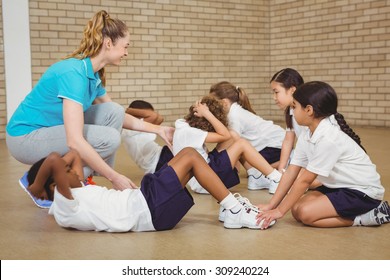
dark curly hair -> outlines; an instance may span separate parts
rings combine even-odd
[[[227,112],[225,110],[221,101],[216,98],[212,96],[204,96],[201,100],[201,104],[205,104],[208,106],[209,110],[223,125],[228,126]],[[184,118],[189,125],[196,128],[209,132],[215,132],[214,128],[208,120],[203,117],[199,117],[195,116],[194,111],[194,107],[193,105],[189,108],[189,112]]]

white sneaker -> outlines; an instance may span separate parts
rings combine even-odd
[[[357,217],[355,218],[360,218],[357,225],[366,226],[380,226],[381,224],[388,223],[390,222],[390,209],[389,205],[387,201],[382,201],[380,205],[376,208],[375,208],[368,212]]]
[[[242,197],[239,193],[235,193],[234,196],[239,202],[242,205],[252,205],[248,199],[246,197]],[[220,206],[219,213],[219,220],[220,222],[224,222],[225,221],[226,209],[222,206]]]
[[[275,194],[277,188],[279,184],[279,182],[276,182],[272,180],[268,180],[270,181],[269,189],[269,193],[271,194]]]
[[[258,177],[257,177],[253,175],[249,175],[248,178],[248,189],[251,190],[255,190],[268,189],[270,186],[270,180],[264,175],[262,174]]]
[[[232,229],[237,229],[245,227],[247,228],[254,229],[262,229],[263,220],[258,225],[256,217],[259,213],[260,212],[258,208],[252,205],[243,205],[241,209],[238,212],[234,213],[230,210],[226,210],[224,225],[225,228]],[[276,223],[273,220],[269,226],[270,227]]]
[[[389,205],[387,201],[382,201],[380,205],[376,208],[375,207],[374,213],[375,219],[379,225],[380,224],[389,223],[390,221],[390,209]]]

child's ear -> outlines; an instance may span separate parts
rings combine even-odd
[[[313,116],[314,114],[314,110],[312,106],[311,105],[307,105],[305,108],[305,110],[309,116]]]
[[[295,91],[297,89],[295,88],[297,87],[293,86],[288,89],[288,93],[292,95]]]

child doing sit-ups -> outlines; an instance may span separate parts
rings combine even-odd
[[[135,163],[146,173],[152,173],[158,170],[166,163],[173,158],[173,154],[167,145],[162,146],[156,143],[156,134],[132,130],[122,129],[122,139],[126,150]],[[143,100],[136,100],[132,102],[126,110],[126,113],[144,121],[145,122],[149,122],[156,125],[160,125],[164,119],[154,108],[151,103]]]
[[[121,191],[93,185],[84,186],[80,180],[83,176],[82,163],[77,152],[71,151],[62,157],[57,153],[52,153],[34,165],[29,172],[30,183],[28,189],[32,195],[41,198],[54,199],[49,212],[60,226],[67,228],[74,228],[80,230],[89,230],[113,232],[168,230],[173,228],[183,217],[194,204],[192,196],[184,186],[193,175],[226,210],[224,226],[228,228],[237,228],[246,227],[260,230],[261,226],[257,225],[256,216],[259,210],[242,198],[237,198],[229,192],[218,177],[211,169],[195,149],[185,148],[158,171],[153,174],[149,173],[143,177],[140,188],[128,189]]]
[[[275,190],[281,177],[281,173],[274,169],[252,145],[244,139],[239,137],[231,137],[231,133],[227,127],[227,115],[222,102],[214,97],[209,95],[204,97],[189,108],[189,112],[184,119],[177,120],[175,124],[175,130],[173,140],[173,153],[176,154],[186,147],[194,147],[220,178],[226,187],[230,188],[236,185],[240,182],[236,165],[242,159],[265,174]],[[215,148],[210,152],[205,144],[216,144]]]

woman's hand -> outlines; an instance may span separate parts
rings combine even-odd
[[[117,190],[134,189],[138,188],[130,179],[125,176],[118,173],[118,175],[114,177],[111,181],[113,188]]]
[[[283,217],[283,215],[279,210],[278,208],[274,208],[276,209],[265,211],[261,211],[257,216],[257,224],[260,224],[262,221],[262,229],[267,229],[272,221],[276,220]]]

